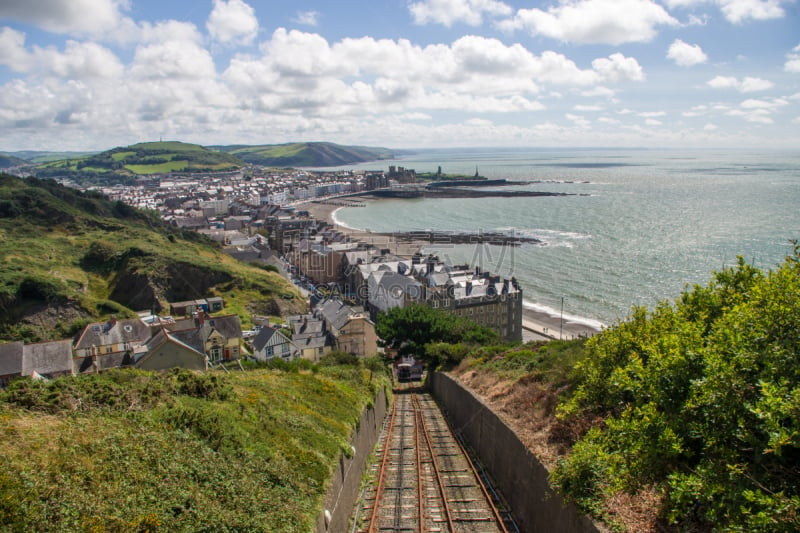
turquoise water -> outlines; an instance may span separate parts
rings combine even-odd
[[[654,306],[659,300],[676,298],[687,284],[707,283],[713,271],[735,262],[738,255],[760,267],[773,268],[792,250],[790,239],[800,239],[800,152],[598,150],[523,151],[519,150],[447,150],[426,152],[391,161],[361,165],[362,169],[386,169],[392,164],[423,171],[435,171],[440,164],[444,173],[474,174],[476,167],[484,177],[542,181],[514,188],[571,193],[563,197],[385,200],[368,203],[367,207],[341,209],[334,215],[340,225],[383,232],[427,229],[487,231],[503,230],[538,237],[544,245],[524,245],[516,248],[481,245],[442,245],[430,250],[451,263],[477,265],[506,276],[516,276],[522,285],[527,307],[558,313],[564,297],[564,316],[607,325],[627,317],[633,305]]]

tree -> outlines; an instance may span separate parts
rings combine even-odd
[[[482,344],[496,342],[500,339],[495,332],[466,318],[457,316],[439,309],[435,309],[423,304],[414,304],[401,308],[394,308],[377,316],[376,333],[393,348],[399,349],[400,353],[416,355],[422,357],[429,355],[425,345],[436,343],[453,343]]]

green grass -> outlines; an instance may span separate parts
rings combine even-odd
[[[121,152],[117,152],[113,154],[111,156],[114,161],[119,161],[123,160],[128,157],[136,154],[136,152],[132,151],[123,151]]]
[[[181,370],[162,375],[135,371],[116,371],[98,376],[63,378],[46,384],[22,380],[0,395],[0,530],[73,531],[311,531],[339,455],[350,453],[348,441],[364,408],[374,400],[378,389],[388,387],[386,375],[371,375],[364,367],[322,367],[300,372],[294,365],[285,371],[261,370],[223,374],[194,375]]]
[[[144,175],[148,174],[167,173],[174,171],[184,171],[189,165],[189,160],[174,160],[159,164],[145,165],[125,165],[125,168],[136,174]]]
[[[514,348],[497,347],[481,347],[468,354],[465,359],[468,366],[475,370],[492,373],[503,379],[516,380],[526,378],[547,382],[555,386],[559,386],[570,381],[575,365],[586,357],[585,339],[566,341],[530,342]]]

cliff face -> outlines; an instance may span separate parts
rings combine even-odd
[[[135,310],[153,309],[160,312],[166,302],[199,299],[209,296],[210,289],[216,285],[232,281],[232,276],[227,273],[185,263],[169,263],[160,268],[153,268],[149,262],[159,260],[151,258],[138,258],[129,262],[115,277],[111,285],[110,299]]]

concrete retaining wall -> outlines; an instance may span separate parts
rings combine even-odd
[[[522,443],[511,429],[476,396],[448,375],[440,373],[431,373],[429,380],[429,387],[442,408],[455,431],[461,433],[489,473],[511,509],[520,531],[524,533],[600,533],[594,524],[571,504],[565,504],[562,498],[549,487],[547,470]]]
[[[348,531],[349,522],[361,487],[362,476],[369,458],[378,439],[382,424],[387,411],[387,400],[385,390],[381,389],[375,399],[374,406],[365,410],[362,414],[358,428],[351,439],[351,444],[355,452],[351,458],[340,456],[339,465],[333,476],[331,485],[325,498],[323,511],[317,521],[315,533],[342,533]]]

